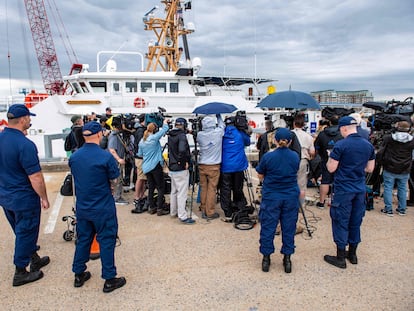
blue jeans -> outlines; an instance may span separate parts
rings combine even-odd
[[[392,211],[392,193],[395,182],[397,188],[398,206],[397,210],[404,212],[406,208],[407,183],[409,178],[409,173],[403,174],[395,174],[385,170],[383,172],[384,191],[383,195],[385,207],[385,211]]]

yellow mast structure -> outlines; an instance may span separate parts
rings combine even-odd
[[[187,61],[189,61],[188,48],[186,39],[186,35],[194,31],[194,29],[186,29],[183,20],[183,10],[191,9],[191,2],[189,1],[185,3],[183,8],[181,4],[184,1],[176,0],[164,0],[160,1],[165,5],[166,18],[158,18],[154,17],[153,13],[157,8],[156,6],[146,14],[143,19],[145,26],[145,30],[153,30],[157,41],[149,44],[146,56],[148,60],[146,71],[157,71],[157,69],[161,69],[163,71],[176,71],[179,67],[179,62],[183,49],[179,47],[179,37],[183,36]]]

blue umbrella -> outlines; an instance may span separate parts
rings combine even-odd
[[[257,107],[260,108],[274,108],[297,109],[315,109],[319,110],[321,109],[319,104],[310,94],[298,91],[289,90],[289,91],[276,92],[267,96],[261,100]]]
[[[237,107],[231,104],[222,103],[220,102],[211,102],[206,104],[205,104],[195,108],[193,111],[194,114],[214,114],[229,113],[233,112],[238,109]]]

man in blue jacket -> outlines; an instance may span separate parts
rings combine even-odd
[[[225,132],[223,137],[222,150],[221,179],[220,194],[220,203],[225,215],[225,221],[231,222],[234,213],[242,209],[246,206],[247,202],[243,192],[244,172],[248,166],[248,161],[244,150],[245,146],[250,146],[250,136],[244,131],[238,129],[235,125],[235,117],[230,117],[225,120],[226,125]]]

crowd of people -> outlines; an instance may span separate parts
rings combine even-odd
[[[75,287],[81,287],[92,276],[87,267],[91,245],[95,236],[100,245],[102,267],[103,291],[110,292],[125,285],[127,279],[117,276],[114,254],[118,231],[116,205],[130,204],[123,197],[126,183],[134,185],[134,207],[131,211],[134,215],[146,212],[159,216],[168,215],[187,225],[196,224],[188,205],[188,190],[192,174],[198,173],[201,217],[209,221],[220,218],[217,201],[224,215],[223,222],[232,223],[236,214],[246,209],[248,204],[243,189],[249,163],[244,149],[251,144],[249,128],[239,128],[234,116],[223,119],[220,114],[204,116],[201,121],[201,128],[196,131],[189,130],[186,118],[177,118],[173,123],[166,117],[161,124],[146,121],[146,114],[137,116],[131,129],[114,118],[110,107],[99,121],[95,114],[86,119],[76,115],[71,118],[73,139],[69,164],[74,181],[76,200],[77,243],[72,266]],[[320,156],[319,192],[321,197],[316,207],[325,208],[327,195],[331,195],[330,213],[333,238],[337,248],[337,255],[324,255],[325,262],[340,268],[346,268],[346,259],[357,265],[356,249],[361,240],[360,228],[365,214],[366,176],[374,171],[376,152],[369,140],[369,132],[362,128],[360,114],[332,118],[328,121],[320,122],[321,127],[314,138],[304,130],[305,122],[304,114],[299,113],[294,116],[291,130],[285,125],[275,127],[273,122],[267,120],[265,133],[260,136],[256,146],[259,151],[259,160],[256,169],[262,188],[259,216],[260,224],[260,252],[263,256],[261,269],[268,273],[271,263],[270,257],[275,251],[274,238],[279,222],[281,227],[283,263],[284,271],[289,274],[292,270],[291,256],[295,249],[295,236],[299,209],[304,204],[311,167],[310,163],[316,156]],[[44,276],[40,269],[51,262],[48,256],[39,257],[37,241],[39,232],[41,208],[50,208],[35,144],[25,137],[32,114],[24,105],[12,105],[7,114],[9,125],[0,135],[0,203],[16,237],[15,243],[13,287],[36,281]],[[414,141],[410,132],[411,124],[403,121],[397,123],[393,133],[385,136],[383,144],[378,153],[379,163],[383,165],[384,191],[384,214],[392,217],[392,190],[395,182],[398,192],[398,214],[406,215],[407,182],[410,176]],[[167,159],[163,154],[161,140],[166,134],[168,138]],[[192,135],[198,148],[191,152],[187,135]],[[167,178],[171,183],[169,203],[165,199]]]

